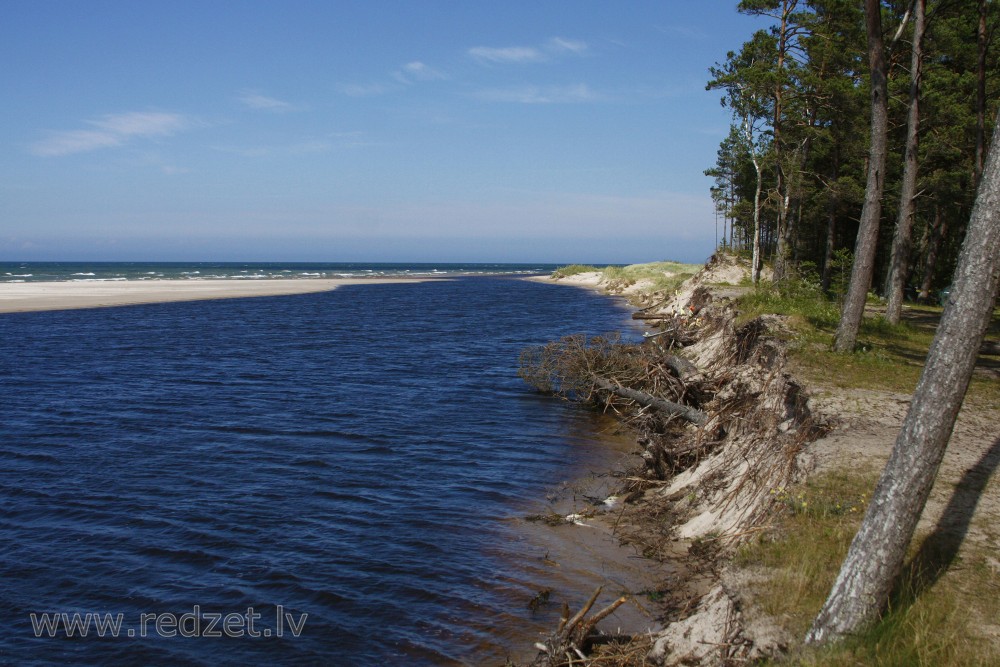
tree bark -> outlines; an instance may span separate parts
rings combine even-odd
[[[894,579],[900,572],[908,546],[931,489],[971,377],[978,352],[990,320],[1000,278],[1000,132],[996,129],[955,275],[954,288],[949,297],[910,406],[890,458],[880,478],[864,520],[853,541],[829,597],[805,639],[809,643],[824,643],[855,633],[874,620],[887,602]]]
[[[869,62],[871,73],[871,140],[865,198],[856,243],[850,283],[843,307],[833,348],[838,351],[853,351],[862,319],[868,290],[871,284],[881,211],[881,204],[887,148],[887,95],[886,64],[881,27],[880,0],[865,0],[865,8]]]
[[[886,284],[887,305],[886,318],[891,324],[898,324],[901,317],[905,284],[909,272],[912,230],[915,214],[918,165],[917,155],[919,126],[919,103],[922,61],[922,43],[924,31],[925,0],[914,0],[914,31],[912,43],[910,71],[911,75],[904,166],[899,212],[891,250],[889,272]]]

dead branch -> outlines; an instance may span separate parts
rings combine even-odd
[[[544,641],[536,644],[539,654],[533,663],[533,667],[567,667],[573,664],[577,657],[584,660],[592,642],[596,625],[628,600],[627,596],[620,597],[587,619],[586,615],[593,607],[603,588],[599,586],[579,611],[570,619],[568,606],[563,606],[563,615],[557,630]]]

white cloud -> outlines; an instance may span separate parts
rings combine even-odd
[[[295,110],[295,106],[287,102],[252,91],[244,91],[239,98],[240,102],[250,109],[277,112],[283,112]]]
[[[168,136],[186,127],[189,123],[181,116],[176,114],[157,112],[129,112],[121,114],[107,115],[90,123],[104,130],[117,136],[124,137],[138,136],[142,137],[157,136]]]
[[[438,80],[446,78],[445,74],[419,61],[413,61],[403,66],[402,69],[394,73],[394,77],[403,83],[409,84],[418,81],[429,81]]]
[[[556,56],[568,54],[581,55],[589,49],[586,42],[558,37],[553,37],[540,47],[524,46],[516,46],[499,48],[480,46],[469,49],[468,54],[482,63],[520,64],[546,61],[552,56]]]
[[[190,126],[191,122],[182,115],[162,112],[127,112],[120,114],[109,114],[86,123],[98,129],[88,129],[54,132],[47,138],[33,144],[28,148],[33,154],[46,157],[67,155],[123,145],[132,139],[170,136]]]
[[[468,50],[469,55],[481,62],[504,63],[523,63],[544,61],[545,57],[543,53],[536,48],[515,46],[502,48],[484,47],[475,47]]]
[[[569,52],[575,54],[582,54],[588,50],[588,46],[585,42],[577,40],[571,40],[558,37],[554,37],[549,40],[547,47],[550,51],[557,52]]]
[[[527,104],[556,104],[579,103],[598,101],[601,97],[584,84],[577,84],[568,86],[521,86],[508,88],[490,89],[481,90],[475,94],[477,98],[488,101]]]

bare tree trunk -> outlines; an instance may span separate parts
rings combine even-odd
[[[947,224],[942,216],[939,205],[935,205],[935,213],[933,227],[925,261],[924,272],[918,299],[923,303],[929,301],[931,287],[935,273],[938,255],[946,233]]]
[[[788,191],[789,183],[783,162],[785,149],[782,135],[784,108],[784,82],[782,78],[789,47],[790,28],[787,24],[799,0],[784,0],[781,4],[781,15],[778,30],[778,59],[776,65],[778,79],[774,86],[774,121],[772,127],[774,142],[774,153],[777,172],[778,213],[775,238],[776,244],[774,255],[774,282],[786,279],[791,261],[791,247],[792,219],[788,216],[790,196]]]
[[[753,284],[757,284],[760,278],[761,261],[761,234],[760,211],[760,199],[762,188],[762,171],[758,158],[754,157],[753,161],[756,171],[756,186],[754,200],[754,219],[751,276]]]
[[[915,215],[918,162],[917,158],[919,123],[919,102],[922,60],[922,44],[924,29],[925,0],[915,0],[914,5],[914,30],[911,55],[911,76],[904,167],[899,212],[891,250],[889,273],[886,284],[887,304],[886,319],[893,324],[898,324],[901,316],[905,284],[909,271],[912,229]]]
[[[809,643],[824,643],[856,632],[875,619],[886,603],[894,580],[902,568],[907,548],[927,500],[974,369],[977,354],[989,323],[1000,282],[1000,130],[995,132],[955,276],[953,292],[949,298],[906,417],[861,526],[852,543],[830,595],[805,639]]]
[[[836,219],[832,204],[828,212],[827,231],[824,255],[823,271],[821,281],[821,288],[826,294],[830,290],[832,274],[832,265],[835,241],[836,229]]]
[[[986,15],[987,11],[986,0],[979,0],[978,6],[979,18],[977,33],[978,61],[977,69],[976,136],[976,148],[974,170],[974,182],[977,188],[982,174],[985,148],[986,77],[988,40]]]
[[[887,94],[886,65],[881,28],[880,0],[865,0],[869,66],[871,71],[871,140],[865,197],[855,249],[850,285],[844,303],[833,348],[838,351],[853,351],[862,319],[868,290],[871,284],[881,211],[881,203],[887,148]]]

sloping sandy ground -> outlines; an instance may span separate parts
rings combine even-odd
[[[0,313],[88,308],[213,299],[273,296],[329,291],[343,285],[412,282],[418,282],[422,279],[371,278],[364,279],[226,280],[186,280],[79,282],[46,282],[0,283]]]

